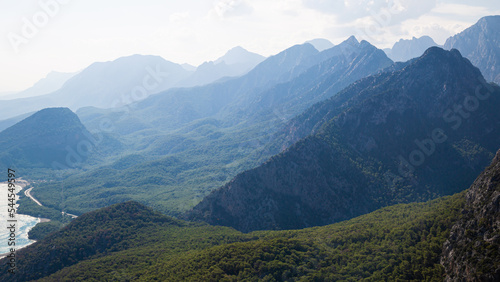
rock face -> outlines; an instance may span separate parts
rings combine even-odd
[[[231,226],[242,231],[265,229],[292,229],[329,224],[354,217],[374,210],[382,206],[404,202],[421,201],[465,190],[490,161],[500,142],[500,88],[486,84],[479,71],[456,50],[448,51],[433,46],[422,56],[399,70],[382,73],[360,80],[345,89],[330,99],[312,106],[303,114],[291,121],[288,134],[302,136],[308,132],[312,133],[260,166],[239,175],[226,185],[212,193],[187,214],[187,218],[204,220],[212,224]],[[454,115],[454,109],[463,109],[465,100],[475,99],[474,92],[483,99],[478,107],[470,108],[461,119]]]
[[[462,213],[464,217],[452,227],[449,238],[445,243],[441,262],[446,270],[446,281],[500,281],[500,151],[498,151],[496,156],[491,165],[479,176],[466,194],[466,205]]]
[[[466,29],[462,32],[450,38],[445,42],[444,47],[446,49],[450,49],[454,48],[459,50],[463,56],[469,59],[472,63],[474,65],[479,68],[487,81],[492,81],[498,84],[500,83],[500,16],[488,16],[482,18],[474,25]]]
[[[410,40],[401,39],[395,43],[392,49],[386,49],[384,50],[389,58],[391,58],[393,61],[402,62],[421,56],[427,49],[433,46],[438,46],[431,37],[427,36],[423,36],[419,38],[414,37]]]

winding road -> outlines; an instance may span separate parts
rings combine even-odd
[[[38,200],[31,195],[31,191],[33,188],[34,187],[27,189],[24,193],[27,197],[34,201],[34,202],[40,206],[43,206]],[[76,215],[64,212],[60,212],[64,215],[65,215],[69,216],[73,218],[77,218],[79,216],[76,216]]]
[[[43,206],[40,202],[31,195],[31,193],[30,193],[33,188],[31,188],[27,189],[24,193],[25,195],[36,203],[40,206]]]

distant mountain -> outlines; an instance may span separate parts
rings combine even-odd
[[[185,63],[180,65],[186,70],[192,72],[196,71],[196,67],[192,65]]]
[[[74,110],[87,106],[93,106],[103,108],[111,108],[141,100],[153,93],[159,92],[174,86],[180,81],[188,76],[189,72],[179,65],[169,62],[158,56],[133,55],[128,57],[123,57],[110,62],[99,62],[91,65],[67,81],[62,88],[52,93],[41,96],[5,101],[0,104],[0,119],[5,119],[25,113],[34,111],[49,107],[67,107]]]
[[[453,225],[448,241],[444,245],[444,249],[441,261],[446,270],[446,281],[500,281],[500,229],[500,208],[499,204],[500,196],[500,151],[498,151],[496,156],[492,163],[476,180],[467,192],[466,196],[466,205],[462,213],[462,218]]]
[[[241,173],[226,185],[210,194],[188,214],[188,218],[204,220],[212,224],[230,226],[242,231],[269,229],[291,229],[333,223],[372,211],[379,207],[400,202],[420,201],[461,191],[468,187],[491,158],[500,142],[500,114],[497,109],[500,105],[500,89],[486,83],[478,70],[456,50],[448,52],[436,47],[431,47],[419,58],[397,71],[381,73],[358,81],[325,102],[318,103],[290,122],[289,134],[294,134],[296,130],[315,132],[257,168]],[[457,113],[460,109],[464,111],[460,117]]]
[[[215,65],[223,62],[228,65],[233,65],[242,64],[242,69],[246,72],[253,68],[265,59],[265,57],[255,53],[250,52],[246,50],[240,46],[238,46],[231,49],[223,56],[214,61]],[[244,66],[248,69],[245,70]]]
[[[37,167],[52,168],[54,162],[67,166],[68,161],[74,162],[83,161],[87,158],[88,150],[92,144],[89,140],[92,140],[92,136],[81,123],[78,117],[67,108],[49,108],[40,111],[32,115],[1,132],[0,133],[0,163],[2,167],[19,168],[25,169]]]
[[[12,126],[17,123],[34,114],[34,112],[29,112],[31,113],[27,113],[10,118],[5,120],[1,120],[0,123],[0,132]]]
[[[333,96],[341,90],[357,80],[375,73],[389,66],[393,63],[383,52],[366,41],[358,42],[355,37],[351,37],[340,44],[317,54],[310,59],[318,63],[294,79],[287,82],[278,84],[268,90],[255,95],[241,97],[234,103],[230,104],[227,108],[233,111],[232,120],[243,120],[248,121],[256,119],[260,120],[277,116],[283,120],[287,120],[299,114],[312,105]]]
[[[54,71],[49,73],[46,77],[40,80],[31,87],[23,91],[0,97],[1,100],[9,100],[23,98],[33,97],[48,94],[57,90],[61,88],[63,84],[78,73],[68,73],[56,72]]]
[[[311,40],[304,42],[307,43],[308,43],[314,46],[320,52],[331,48],[335,46],[335,45],[328,40],[326,39],[319,38]]]
[[[196,71],[183,81],[179,83],[179,86],[189,87],[208,84],[224,77],[235,77],[240,76],[248,72],[265,59],[263,56],[248,51],[238,46],[230,50],[222,57],[214,61],[204,63],[196,68]]]
[[[259,93],[279,83],[288,81],[296,77],[309,68],[312,61],[311,57],[319,53],[311,44],[293,46],[277,54],[266,59],[249,72],[243,76],[203,86],[188,88],[178,88],[159,93],[137,103],[133,104],[133,115],[117,115],[116,112],[127,111],[127,109],[108,110],[95,115],[95,110],[86,109],[81,111],[82,120],[90,127],[97,127],[99,120],[105,117],[111,119],[117,128],[118,132],[127,134],[137,131],[150,128],[161,129],[169,129],[179,128],[195,120],[212,116],[241,97],[255,95],[251,93]],[[82,113],[88,112],[88,117]]]
[[[430,47],[437,45],[431,37],[427,36],[423,36],[419,38],[413,37],[411,40],[401,39],[393,45],[392,49],[384,49],[384,50],[388,57],[395,61],[400,62],[404,62],[414,58],[419,57]]]
[[[469,59],[472,63],[474,65],[479,68],[487,81],[493,81],[500,85],[500,15],[490,16],[481,18],[477,23],[458,34],[447,39],[443,47],[448,50],[454,48],[459,50],[463,56]]]

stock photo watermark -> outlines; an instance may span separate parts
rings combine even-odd
[[[20,52],[20,47],[28,43],[39,34],[40,30],[46,27],[50,22],[54,18],[59,14],[63,6],[72,1],[70,0],[39,0],[38,3],[39,9],[30,17],[21,17],[22,25],[18,32],[9,32],[7,36],[10,43],[12,47],[16,54]]]
[[[417,148],[410,152],[407,156],[399,155],[397,162],[398,172],[399,176],[404,178],[411,177],[416,170],[416,168],[424,164],[426,160],[434,154],[438,145],[448,141],[448,136],[443,128],[436,128],[430,132],[430,138],[415,139],[414,142]],[[461,127],[465,120],[469,119],[473,113],[479,109],[482,101],[483,103],[491,96],[494,91],[493,87],[486,82],[482,77],[477,78],[481,84],[477,85],[473,94],[469,94],[464,98],[462,103],[455,104],[444,112],[442,116],[443,121],[448,125],[451,130],[456,131]],[[386,173],[386,181],[392,183],[397,176],[389,172],[390,173]]]

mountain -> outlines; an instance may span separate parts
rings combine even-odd
[[[32,115],[1,132],[0,133],[0,162],[2,167],[26,169],[36,167],[53,168],[68,167],[68,163],[81,162],[85,160],[95,144],[92,143],[94,138],[83,125],[75,114],[66,108],[49,108],[40,111]],[[57,167],[53,167],[54,163],[60,164]]]
[[[248,122],[255,119],[262,119],[268,116],[285,120],[289,119],[299,114],[312,105],[329,98],[355,81],[375,73],[389,66],[393,63],[383,52],[366,41],[358,42],[355,37],[351,37],[338,45],[317,54],[310,60],[318,62],[296,78],[287,82],[278,84],[266,91],[251,96],[241,97],[234,103],[228,106],[233,112],[227,115],[233,115],[232,120],[242,119]],[[234,112],[234,108],[239,110]]]
[[[500,281],[500,207],[499,203],[500,199],[500,151],[498,151],[495,158],[492,163],[476,180],[467,192],[466,197],[466,203],[460,220],[455,223],[451,229],[449,239],[445,242],[441,262],[445,267],[447,276],[445,281]]]
[[[100,62],[92,64],[70,79],[58,90],[49,94],[35,97],[3,101],[0,107],[2,113],[0,118],[5,119],[25,113],[39,110],[48,107],[67,107],[74,110],[87,106],[93,106],[103,108],[112,108],[141,100],[153,93],[158,92],[174,86],[190,74],[182,66],[169,62],[158,56],[132,55],[134,56],[123,57],[110,62]]]
[[[410,40],[406,39],[401,39],[393,45],[392,49],[384,49],[388,57],[394,61],[403,62],[407,61],[413,58],[420,57],[428,48],[437,45],[430,36],[423,36],[419,38],[414,37]]]
[[[273,140],[272,136],[286,123],[280,118],[288,119],[315,103],[335,95],[339,90],[360,78],[377,72],[392,63],[382,51],[364,41],[360,43],[354,37],[328,50],[319,53],[309,44],[296,46],[268,59],[247,74],[239,78],[192,89],[174,89],[150,97],[121,112],[88,108],[77,112],[86,127],[97,132],[102,121],[110,120],[114,127],[113,133],[124,139],[124,143],[131,144],[129,156],[116,153],[106,163],[89,171],[65,179],[66,197],[69,212],[79,214],[125,200],[132,199],[151,206],[169,215],[177,215],[191,208],[210,192],[224,184],[242,171],[256,166],[281,150],[263,150],[265,145]],[[61,200],[52,197],[58,186],[41,184],[33,189],[45,205],[55,208],[61,206]],[[272,84],[281,71],[284,80],[291,76],[290,81]],[[299,70],[313,61],[320,61],[300,74]],[[276,114],[275,109],[287,115],[281,116]],[[104,171],[108,174],[106,178],[99,177]],[[295,78],[291,72],[299,73]]]
[[[391,206],[345,222],[322,227],[287,231],[267,231],[244,234],[229,228],[172,219],[134,202],[128,202],[115,205],[82,215],[60,230],[23,249],[16,251],[16,277],[18,281],[41,279],[40,281],[90,281],[94,280],[119,281],[157,280],[166,281],[221,281],[225,280],[272,281],[297,281],[301,280],[338,281],[352,281],[362,279],[380,281],[441,280],[445,270],[439,263],[441,248],[453,223],[460,217],[460,211],[464,201],[462,193],[457,195],[428,202]],[[8,258],[1,261],[0,281],[11,281],[12,276],[8,271]]]
[[[308,43],[314,46],[320,52],[331,48],[335,46],[335,45],[328,40],[326,39],[321,38],[317,38],[317,39],[310,40],[305,42],[306,43]]]
[[[230,226],[242,231],[269,229],[290,229],[329,224],[351,218],[374,210],[382,206],[403,202],[420,201],[458,192],[468,187],[491,158],[500,143],[500,114],[497,109],[500,105],[500,89],[486,83],[478,70],[456,50],[446,51],[432,46],[422,56],[396,71],[380,73],[358,81],[326,101],[316,104],[290,122],[288,133],[293,136],[297,131],[313,133],[258,167],[240,174],[221,188],[213,192],[187,214],[187,218],[204,220],[212,224]]]
[[[0,123],[0,132],[12,126],[17,123],[34,114],[34,112],[29,112],[31,113],[27,113],[17,116],[5,120],[1,120]]]
[[[498,184],[500,151],[492,165],[481,174],[468,191],[426,202],[394,205],[347,221],[326,226],[286,231],[262,231],[245,234],[230,228],[183,221],[165,216],[151,209],[132,201],[114,205],[82,215],[61,229],[52,233],[35,243],[16,252],[16,277],[18,281],[36,280],[43,281],[141,280],[184,281],[258,280],[285,281],[352,281],[356,280],[385,281],[442,281],[446,274],[450,274],[450,266],[465,266],[465,271],[451,277],[447,276],[448,281],[496,281],[498,272]],[[8,258],[1,260],[0,281],[12,281],[12,276],[8,271],[9,265]],[[455,242],[462,242],[464,235],[473,240],[461,245]],[[457,257],[459,261],[446,261]]]
[[[180,221],[163,215],[135,202],[126,202],[121,204],[112,206],[80,216],[62,229],[49,235],[40,241],[16,252],[16,281],[25,281],[42,278],[64,268],[85,260],[101,258],[111,254],[132,249],[136,250],[146,246],[156,246],[155,250],[148,248],[152,251],[150,255],[174,254],[185,251],[187,248],[200,249],[223,243],[228,243],[245,240],[247,236],[242,236],[226,228],[214,228],[209,226]],[[3,266],[7,272],[0,274],[0,281],[12,281],[12,276],[8,276],[7,267]],[[157,239],[163,241],[162,245],[169,249],[160,251]],[[211,235],[212,240],[201,242],[201,238],[205,239]]]
[[[198,85],[203,85],[211,83],[225,77],[235,77],[243,75],[252,69],[257,65],[263,61],[265,57],[255,53],[250,52],[238,46],[230,50],[222,57],[214,61],[206,62],[197,67],[195,72],[183,81],[179,83],[179,86],[186,87],[190,87]]]
[[[265,59],[265,57],[255,53],[250,52],[246,50],[240,46],[238,46],[231,49],[223,56],[214,61],[215,65],[223,62],[228,65],[233,65],[242,64],[242,70],[246,72],[253,68]],[[244,68],[243,65],[247,65]]]
[[[78,73],[70,73],[56,72],[54,71],[49,73],[46,77],[42,79],[37,82],[31,87],[23,91],[0,97],[1,100],[10,100],[15,99],[32,97],[39,96],[53,92],[61,88],[63,84]]]
[[[130,133],[132,124],[134,131],[150,128],[178,128],[188,123],[201,118],[215,117],[233,124],[248,120],[248,115],[259,116],[265,111],[267,115],[271,114],[272,118],[277,118],[270,111],[276,106],[287,109],[286,117],[292,117],[316,102],[329,97],[354,81],[388,66],[392,63],[382,52],[365,41],[360,44],[353,36],[339,45],[319,53],[311,44],[296,45],[268,58],[258,65],[244,76],[196,88],[178,89],[170,90],[151,97],[134,105],[134,115],[126,120],[119,120],[114,123],[119,127],[123,125],[129,128],[119,131]],[[112,120],[116,119],[116,113],[106,114]],[[333,86],[320,83],[328,79]],[[94,120],[104,116],[91,114]],[[138,122],[137,117],[149,117]],[[81,117],[87,125],[87,120],[86,116]]]
[[[458,34],[447,39],[444,45],[444,49],[449,49],[454,48],[459,50],[463,56],[469,59],[472,63],[474,65],[479,68],[487,81],[493,81],[500,85],[500,16],[496,15],[497,16],[489,16],[481,18],[477,23]]]
[[[213,116],[240,97],[251,95],[265,90],[279,83],[293,79],[307,69],[311,57],[319,53],[311,44],[293,46],[265,60],[243,76],[202,86],[187,88],[175,88],[157,94],[129,106],[113,110],[103,111],[92,109],[82,110],[80,115],[86,126],[97,129],[99,121],[106,117],[112,120],[118,132],[127,134],[146,129],[177,129],[196,120]],[[116,114],[131,112],[134,114]]]

